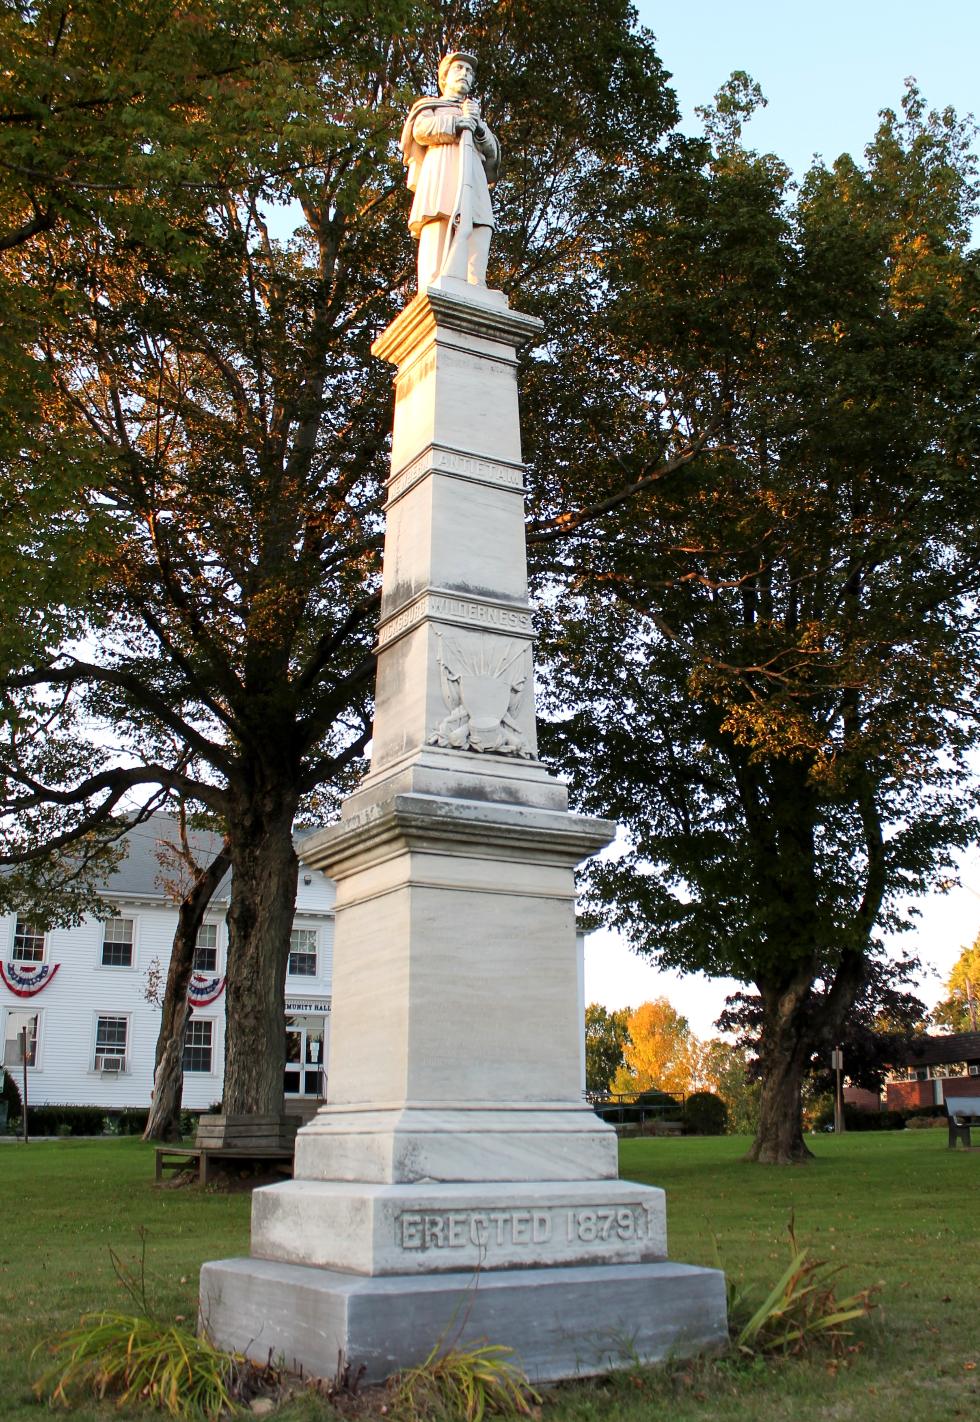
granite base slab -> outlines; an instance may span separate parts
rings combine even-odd
[[[670,1262],[514,1270],[483,1274],[365,1277],[259,1259],[232,1259],[204,1264],[201,1276],[200,1326],[219,1347],[239,1351],[259,1362],[280,1356],[288,1367],[309,1375],[333,1377],[340,1357],[355,1372],[363,1365],[365,1382],[379,1382],[403,1368],[420,1363],[439,1339],[473,1343],[484,1341],[509,1347],[533,1383],[600,1374],[637,1364],[722,1350],[728,1342],[724,1277],[720,1271]]]

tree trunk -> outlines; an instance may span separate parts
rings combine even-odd
[[[229,832],[232,868],[231,904],[228,916],[229,942],[226,982],[226,1035],[223,1107],[225,1115],[281,1116],[283,1112],[283,1078],[285,1058],[285,979],[295,904],[298,862],[293,848],[292,827],[297,798],[279,788],[255,789],[246,798],[236,786],[230,794]]]
[[[143,1137],[145,1141],[156,1140],[170,1143],[180,1141],[180,1114],[183,1080],[182,1062],[186,1027],[190,1014],[188,989],[193,967],[197,938],[204,914],[230,863],[229,844],[227,838],[212,862],[199,872],[180,905],[163,1001],[161,1025],[156,1048],[154,1085],[150,1111]]]
[[[761,1041],[763,1046],[760,1115],[755,1138],[745,1159],[764,1164],[804,1164],[814,1157],[804,1141],[802,1125],[802,1087],[809,1045],[804,1009],[810,983],[798,982],[791,988],[772,995],[763,992],[765,1022]]]

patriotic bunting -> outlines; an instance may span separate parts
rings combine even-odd
[[[9,961],[5,964],[0,961],[0,978],[8,989],[18,997],[28,998],[34,996],[50,983],[57,972],[60,964],[46,964]]]
[[[191,975],[188,992],[188,1000],[192,1007],[203,1007],[216,1001],[224,990],[225,982],[224,977],[213,977],[204,973],[196,972]]]

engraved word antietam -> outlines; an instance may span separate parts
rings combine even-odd
[[[510,489],[518,493],[524,493],[524,470],[522,466],[432,446],[401,469],[388,482],[388,501],[389,505],[431,473],[449,474],[483,484]]]

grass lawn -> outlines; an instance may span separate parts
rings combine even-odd
[[[808,1168],[781,1170],[742,1164],[743,1138],[626,1141],[621,1152],[622,1175],[666,1187],[671,1257],[693,1263],[715,1263],[715,1237],[723,1264],[734,1278],[763,1286],[781,1274],[786,1257],[785,1224],[794,1210],[799,1239],[843,1266],[843,1292],[882,1281],[881,1306],[859,1335],[860,1348],[838,1366],[825,1357],[767,1365],[735,1365],[725,1361],[624,1374],[611,1380],[564,1386],[548,1396],[544,1422],[688,1422],[770,1422],[799,1419],[937,1422],[980,1415],[980,1152],[947,1151],[945,1130],[821,1137],[813,1143],[818,1159]],[[249,1195],[158,1188],[153,1184],[152,1150],[134,1139],[0,1145],[0,1417],[6,1422],[35,1422],[40,1414],[29,1390],[28,1355],[38,1339],[74,1323],[83,1311],[130,1306],[112,1271],[109,1246],[130,1261],[139,1256],[139,1227],[146,1229],[148,1294],[160,1316],[194,1318],[198,1268],[204,1260],[247,1252]],[[91,1404],[73,1413],[79,1420],[137,1415]],[[316,1409],[293,1404],[281,1416],[310,1418]]]

